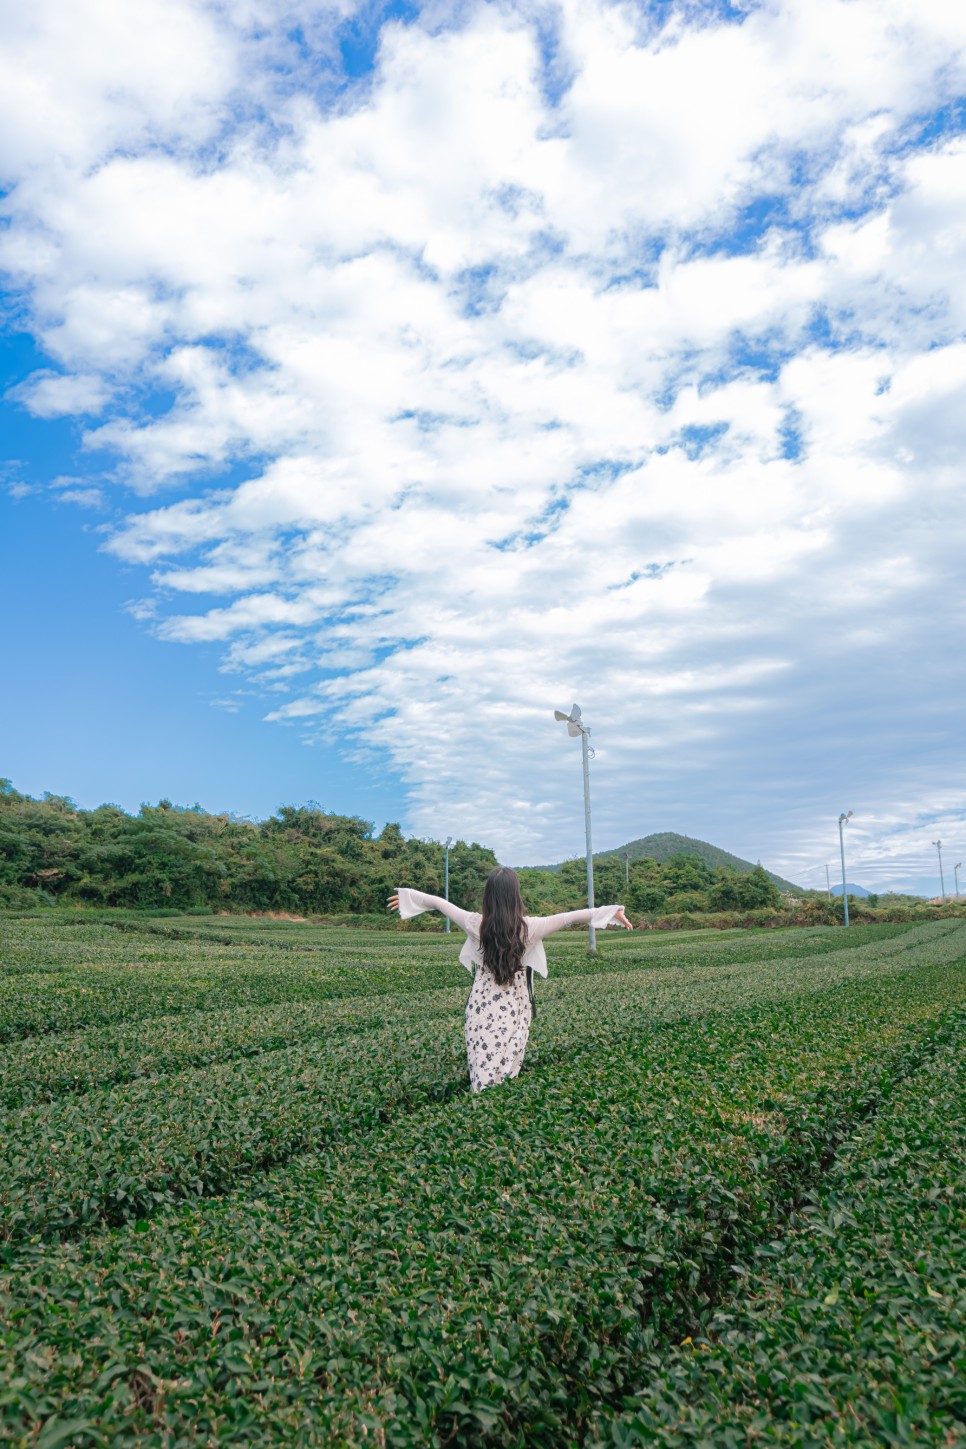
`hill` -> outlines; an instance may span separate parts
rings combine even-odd
[[[865,887],[851,883],[847,883],[847,888],[849,895],[859,898],[867,897],[871,894]],[[842,893],[842,884],[833,884],[830,889],[831,895],[841,897]]]
[[[617,855],[622,858],[626,852],[631,861],[649,857],[661,863],[678,854],[694,854],[700,856],[713,870],[722,867],[730,868],[740,873],[747,873],[754,869],[754,864],[707,842],[673,832],[658,832],[627,843],[614,849],[594,853],[595,860]],[[803,889],[770,871],[765,871],[769,878],[779,889],[794,892]],[[552,871],[560,870],[560,864],[544,868]]]

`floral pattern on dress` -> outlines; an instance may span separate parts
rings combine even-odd
[[[509,986],[499,986],[486,965],[478,965],[465,1013],[465,1031],[471,1090],[478,1091],[518,1075],[524,1058],[531,1022],[531,1008],[525,970],[518,971]]]

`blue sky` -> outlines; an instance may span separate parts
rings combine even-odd
[[[582,849],[579,758],[551,713],[578,699],[593,730],[597,848],[663,828],[700,836],[814,886],[837,857],[837,813],[851,807],[849,878],[883,888],[938,889],[933,840],[966,855],[961,689],[964,421],[966,414],[966,17],[941,0],[772,0],[762,3],[372,5],[148,0],[137,9],[87,0],[43,0],[0,21],[0,507],[6,707],[0,722],[0,769],[22,789],[132,807],[162,797],[255,816],[303,799],[421,834],[482,839],[515,864],[565,857]]]

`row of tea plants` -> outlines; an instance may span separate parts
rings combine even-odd
[[[460,1027],[467,986],[452,943],[397,940],[352,965],[342,936],[284,952],[273,940],[224,943],[156,934],[24,923],[5,931],[2,1009],[10,1030],[0,1054],[0,1233],[0,1435],[16,1445],[403,1444],[715,1443],[732,1420],[701,1366],[723,1355],[747,1420],[779,1421],[787,1393],[753,1403],[758,1361],[743,1388],[738,1366],[750,1323],[771,1314],[778,1353],[788,1287],[806,1279],[793,1247],[854,1184],[864,1143],[949,1066],[964,1025],[966,926],[953,922],[846,937],[839,931],[660,943],[607,937],[600,962],[587,958],[578,939],[556,940],[524,1071],[516,1082],[470,1097]],[[38,1018],[44,980],[97,999],[68,1029]],[[937,1155],[950,1106],[933,1114]],[[903,1212],[918,1214],[910,1166]],[[34,991],[18,1018],[18,984]],[[890,1177],[878,1157],[881,1198]]]
[[[888,1101],[853,1133],[830,1172],[806,1195],[786,1233],[757,1247],[742,1293],[721,1303],[703,1332],[650,1359],[641,1386],[619,1407],[600,1411],[587,1442],[616,1447],[658,1444],[674,1449],[700,1444],[853,1445],[951,1445],[966,1442],[966,1015],[957,1011],[916,1072],[897,1083]]]

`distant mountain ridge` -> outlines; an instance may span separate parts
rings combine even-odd
[[[658,832],[627,843],[617,848],[594,853],[594,861],[613,856],[623,857],[626,852],[631,861],[649,857],[661,863],[678,854],[692,854],[700,856],[713,870],[723,866],[745,874],[756,868],[754,864],[707,842],[673,832]],[[770,871],[765,871],[769,878],[780,890],[799,892],[802,888]],[[563,862],[543,868],[551,871],[558,871]]]

